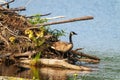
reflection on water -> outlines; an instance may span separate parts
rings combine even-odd
[[[7,66],[9,65],[5,66],[4,64],[0,64],[0,76],[10,76],[26,78],[30,79],[47,80],[74,80],[75,78],[74,74],[78,74],[76,78],[76,80],[120,80],[120,53],[100,53],[96,52],[98,53],[90,52],[93,53],[101,58],[101,60],[100,64],[86,64],[88,67],[88,65],[94,69],[96,70],[91,72],[85,71],[79,71],[71,70],[67,70],[61,69],[63,70],[56,68],[49,68],[45,67],[43,68],[29,67],[31,66],[27,67],[22,67],[13,65]]]
[[[19,67],[14,65],[8,66],[3,65],[5,64],[1,64],[0,67],[1,67],[0,70],[0,76],[10,76],[19,77],[31,79],[46,80],[65,80],[69,79],[68,76],[68,75],[72,74],[76,74],[74,73],[78,74],[89,73],[88,71],[83,71],[69,70],[64,69],[52,68],[45,67],[43,68],[38,68],[31,66],[28,67],[30,68],[25,68],[21,67],[17,68]]]

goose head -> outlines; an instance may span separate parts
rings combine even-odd
[[[70,35],[77,35],[77,33],[76,33],[72,31],[71,30]]]
[[[77,33],[76,33],[72,31],[71,31],[69,35],[69,43],[73,44],[72,39],[73,34],[74,35],[77,35]]]

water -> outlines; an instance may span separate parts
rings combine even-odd
[[[81,75],[81,73],[78,77],[78,80],[120,80],[120,53],[111,52],[107,52],[99,53],[97,51],[97,55],[101,58],[101,61],[99,65],[98,64],[99,69],[98,67],[99,70],[98,71],[94,71],[88,74]]]
[[[20,14],[24,14],[29,15],[35,14],[42,13],[42,14],[51,12],[53,14],[49,16],[46,17],[52,17],[61,15],[66,17],[65,19],[83,16],[90,15],[94,17],[94,20],[80,22],[70,23],[59,25],[55,25],[50,27],[53,28],[61,29],[65,30],[68,34],[71,30],[79,34],[77,35],[79,36],[75,36],[73,40],[75,45],[74,48],[83,47],[87,53],[89,53],[93,55],[95,55],[101,58],[101,62],[99,64],[95,65],[88,65],[91,66],[94,68],[98,69],[97,71],[87,72],[75,72],[78,74],[77,79],[80,80],[120,80],[120,32],[120,25],[119,20],[120,22],[120,15],[119,17],[120,11],[120,0],[90,0],[48,0],[34,0],[36,1],[31,0],[31,2],[26,6],[27,8],[28,9],[24,12],[20,12]],[[6,75],[9,76],[15,76],[27,78],[32,78],[37,75],[39,75],[39,78],[44,78],[41,80],[73,80],[73,79],[74,71],[72,72],[73,74],[70,74],[70,71],[66,74],[62,71],[64,70],[44,69],[39,69],[33,68],[29,70],[21,72],[17,74],[13,71],[18,71],[16,67],[10,66],[5,67],[4,65],[0,65],[0,76]],[[28,0],[16,0],[14,4],[13,2],[11,6],[12,7],[24,6]],[[63,37],[60,39],[67,41],[68,39],[69,38]],[[61,20],[63,19],[58,19]],[[49,73],[44,73],[47,72]],[[53,74],[56,73],[58,74]]]
[[[85,65],[91,67],[94,71],[91,72],[87,71],[79,71],[65,70],[61,69],[49,68],[43,67],[45,68],[40,68],[30,67],[30,69],[27,68],[23,69],[17,67],[12,65],[13,66],[10,66],[0,65],[0,76],[12,76],[17,77],[28,78],[32,79],[35,78],[39,78],[41,80],[73,80],[75,78],[74,75],[75,74],[79,75],[77,76],[77,80],[120,80],[120,53],[110,52],[101,52],[95,51],[91,51],[86,53],[91,53],[91,55],[95,55],[101,58],[101,62],[98,64],[89,64]]]

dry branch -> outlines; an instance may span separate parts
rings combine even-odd
[[[93,19],[93,17],[91,16],[83,16],[85,17],[73,18],[68,20],[64,20],[60,21],[52,22],[41,24],[35,25],[38,26],[43,26],[52,25],[65,23],[78,21],[87,20]]]
[[[101,62],[99,60],[87,59],[79,59],[79,61],[87,62],[90,63],[94,63],[95,64]]]
[[[26,57],[30,58],[37,53],[35,52],[37,51],[28,51],[24,53],[19,53],[14,55],[14,58],[21,58]]]
[[[72,50],[70,51],[74,54],[80,55],[78,56],[86,57],[92,59],[101,61],[100,60],[98,57],[89,55],[82,52],[78,52],[74,50]]]
[[[11,11],[22,11],[27,9],[24,7],[20,7],[18,8],[10,8]]]
[[[52,14],[50,13],[46,13],[48,14],[42,14],[39,16],[47,16]],[[28,16],[25,18],[34,18],[36,16]]]
[[[90,20],[90,19],[93,19],[93,17],[92,16],[84,16],[84,17],[79,17],[79,18],[72,18],[72,19],[68,19],[68,20],[56,21],[56,22],[48,22],[48,23],[38,24],[38,25],[36,25],[36,27],[29,27],[29,28],[27,28],[27,29],[35,29],[35,28],[39,28],[39,26],[48,26],[48,25],[62,24],[63,23],[75,22],[76,21]],[[26,29],[26,28],[25,29]]]
[[[4,6],[9,4],[15,1],[16,0],[10,0],[10,1],[3,4],[0,4],[0,6]]]
[[[3,40],[7,45],[9,49],[10,47],[10,45],[8,41],[1,35],[1,32],[0,34],[0,39]]]
[[[57,17],[45,18],[48,20],[56,19],[60,18],[64,18],[66,16],[55,16]]]

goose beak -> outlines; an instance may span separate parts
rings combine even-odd
[[[78,34],[72,31],[69,33],[72,35],[76,35]]]
[[[77,35],[77,33],[74,33],[74,35]]]
[[[77,35],[77,33],[73,32],[73,35]]]

